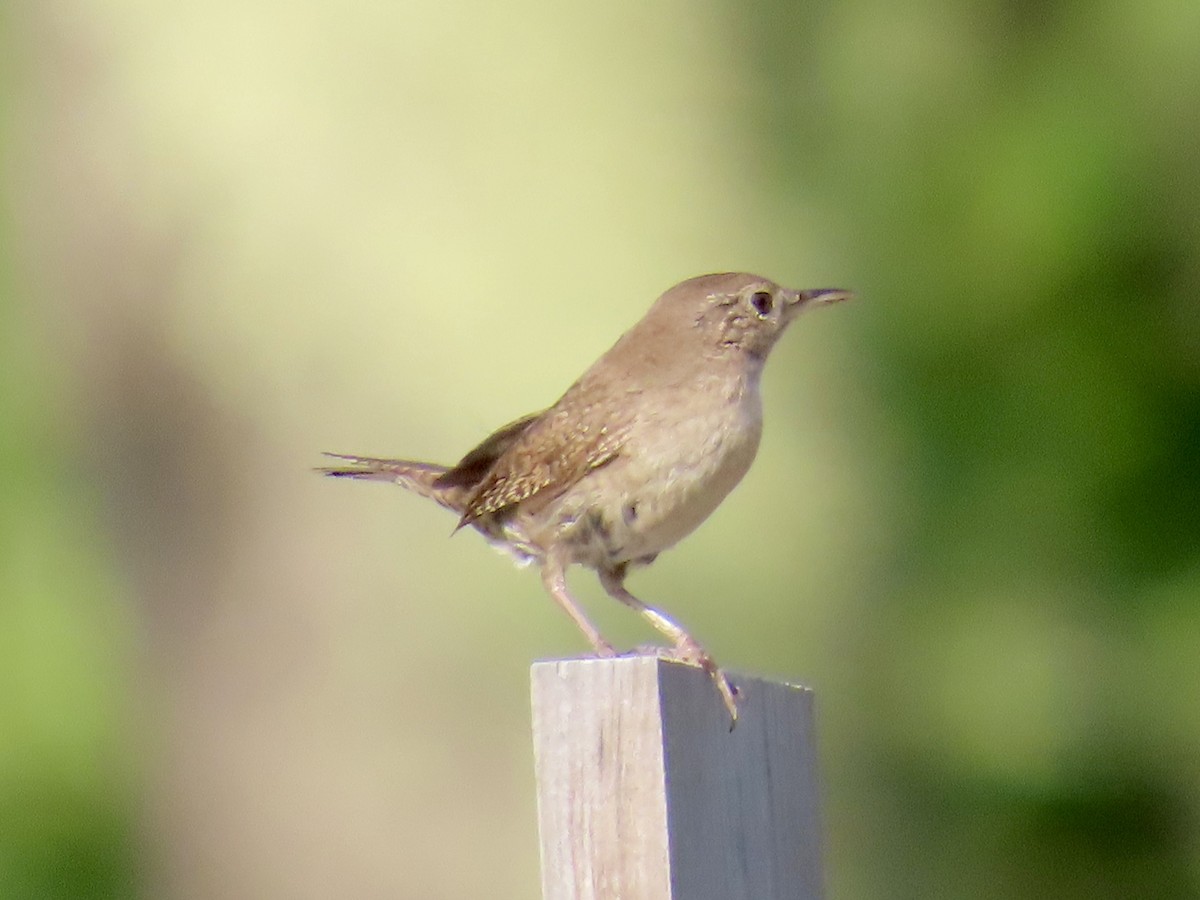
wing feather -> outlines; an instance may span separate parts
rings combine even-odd
[[[619,455],[627,430],[609,414],[608,405],[588,402],[582,391],[569,391],[558,403],[520,433],[497,459],[467,500],[460,527],[541,494],[549,499],[571,488],[591,471],[612,461]]]
[[[521,418],[500,428],[468,453],[455,466],[444,472],[436,481],[437,487],[447,487],[456,486],[474,488],[494,466],[496,462],[545,411],[540,411]]]

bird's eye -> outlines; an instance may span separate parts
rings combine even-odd
[[[774,299],[771,293],[764,291],[759,291],[752,294],[750,298],[750,303],[760,317],[765,317],[770,314],[773,307],[773,303]]]

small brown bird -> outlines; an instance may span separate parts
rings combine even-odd
[[[331,476],[394,482],[457,513],[459,529],[469,525],[522,564],[537,563],[547,591],[582,631],[599,657],[616,654],[568,591],[565,572],[573,563],[596,570],[606,593],[638,612],[673,644],[653,651],[697,665],[710,673],[735,723],[737,717],[736,690],[708,653],[673,618],[633,596],[623,585],[630,567],[648,564],[704,521],[746,473],[756,453],[762,429],[761,374],[767,356],[781,334],[803,309],[849,299],[852,293],[841,289],[790,290],[750,273],[701,275],[676,285],[659,298],[646,315],[548,409],[525,416],[495,432],[452,467],[407,460],[328,454],[341,463],[317,470]]]

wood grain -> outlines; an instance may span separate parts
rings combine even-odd
[[[652,657],[543,661],[532,666],[533,723],[544,900],[815,900],[822,897],[821,846],[812,692],[802,687],[748,677],[735,677],[741,694],[739,723],[734,731],[708,676],[697,668]]]

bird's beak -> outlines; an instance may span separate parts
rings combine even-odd
[[[784,312],[788,322],[803,310],[813,306],[826,305],[852,299],[855,295],[849,290],[834,288],[820,288],[790,292]]]
[[[853,299],[854,295],[851,291],[837,288],[821,288],[817,289],[801,290],[795,292],[795,304],[798,306],[825,305]]]

